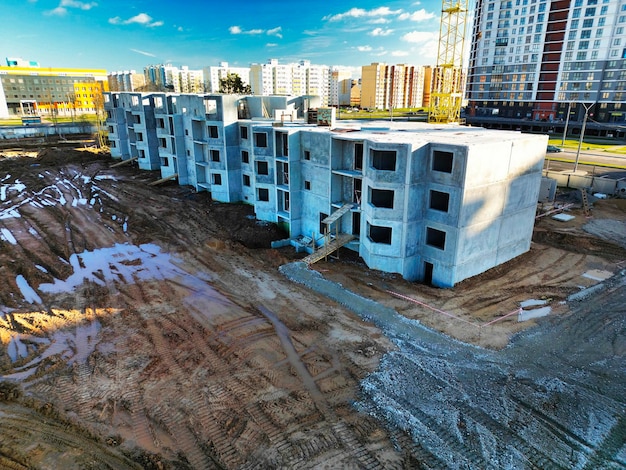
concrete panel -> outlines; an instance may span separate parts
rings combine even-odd
[[[510,162],[512,147],[511,142],[482,142],[478,141],[475,145],[469,146],[467,150],[468,154],[467,159],[465,182],[466,187],[482,186],[498,182],[507,178]]]
[[[570,174],[569,176],[568,187],[575,188],[590,188],[593,183],[593,177],[589,175],[590,176],[575,174]]]
[[[421,246],[423,242],[422,236],[424,224],[419,220],[404,224],[404,236],[403,245],[404,243],[403,251],[406,257],[409,257],[420,254],[422,250]]]
[[[481,223],[478,223],[459,231],[457,250],[457,257],[458,263],[463,264],[471,260],[476,260],[480,263],[484,262],[481,258],[488,258],[492,253],[495,260],[495,249],[498,245],[500,236],[501,222],[498,218]]]
[[[484,222],[501,216],[504,210],[507,193],[507,181],[503,181],[486,186],[466,188],[463,198],[462,203],[458,205],[460,211],[458,227],[465,227]]]
[[[547,202],[554,201],[556,195],[557,181],[552,178],[542,177],[540,187],[540,191],[538,197],[538,202]]]
[[[510,165],[508,171],[510,177],[530,173],[541,172],[543,168],[546,148],[548,141],[548,135],[537,135],[523,134],[524,138],[515,140],[512,146]]]
[[[330,164],[330,147],[329,136],[321,133],[312,132],[310,133],[303,133],[301,140],[301,152],[308,151],[310,155],[310,162],[314,164],[329,168]]]
[[[468,156],[468,148],[450,144],[434,143],[430,145],[427,164],[428,171],[424,178],[434,183],[453,186],[462,186],[466,176],[466,167]],[[452,170],[451,173],[433,170],[433,157],[435,151],[451,152],[453,156]]]
[[[598,192],[610,195],[614,195],[617,191],[617,181],[607,178],[599,178],[597,177],[593,179],[592,186],[592,192]]]
[[[504,209],[504,213],[515,212],[523,208],[531,206],[535,209],[538,199],[541,180],[541,173],[533,173],[516,177],[515,179],[511,180],[508,186],[506,196],[506,201]]]
[[[365,247],[361,244],[360,256],[362,257],[369,268],[387,272],[402,274],[402,259],[397,257],[390,257],[370,252],[367,247]]]
[[[422,232],[420,235],[421,240],[423,240],[422,251],[422,255],[430,259],[436,260],[440,263],[451,265],[453,264],[457,254],[457,247],[459,235],[457,228],[436,223],[429,222],[422,225]],[[426,235],[428,226],[429,227],[446,232],[445,250],[425,244],[427,239]]]
[[[402,231],[403,227],[401,222],[393,222],[386,220],[369,219],[365,216],[366,223],[365,226],[365,231],[361,233],[361,244],[372,256],[376,255],[381,257],[398,259],[403,256],[402,247],[402,240],[403,242]],[[368,235],[367,223],[376,226],[391,227],[392,231],[392,235],[391,244],[376,243],[371,240]],[[400,271],[392,271],[396,273]]]
[[[453,285],[463,280],[481,273],[497,265],[497,257],[496,252],[492,251],[486,253],[481,257],[472,258],[464,263],[457,263],[454,268]]]

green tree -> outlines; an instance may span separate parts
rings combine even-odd
[[[251,94],[251,89],[250,85],[244,85],[243,81],[239,75],[235,73],[228,73],[225,78],[220,79],[220,85],[219,92],[226,94]]]

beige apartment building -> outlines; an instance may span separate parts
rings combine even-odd
[[[390,65],[383,63],[373,63],[362,67],[361,92],[361,108],[373,109],[412,108],[427,106],[423,99],[427,93],[426,84],[430,84],[431,67],[415,66],[402,64]]]

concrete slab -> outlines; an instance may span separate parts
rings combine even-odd
[[[575,219],[575,216],[561,213],[562,214],[557,214],[553,216],[552,215],[552,219],[565,222],[568,221]]]
[[[609,278],[614,274],[610,272],[603,270],[594,269],[586,272],[582,274],[582,276],[591,279],[599,281],[603,281]]]

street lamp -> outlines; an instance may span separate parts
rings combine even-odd
[[[577,152],[574,168],[574,172],[576,172],[578,167],[580,152],[585,130],[588,117],[589,111],[593,105],[593,103],[588,106],[583,103],[581,103],[585,110],[585,114],[583,120],[580,136]]]
[[[566,138],[569,120],[570,118],[570,114],[571,110],[572,102],[569,102],[568,104],[568,108],[565,125],[564,131],[562,139],[562,147],[564,147],[564,142]]]

